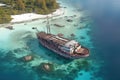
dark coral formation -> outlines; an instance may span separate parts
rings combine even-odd
[[[54,67],[53,64],[49,63],[41,63],[38,67],[38,69],[41,69],[39,70],[47,73],[51,73],[50,72],[54,71]]]
[[[45,77],[45,76],[49,78],[49,79],[46,79],[48,80],[50,79],[55,80],[61,79],[62,80],[74,80],[74,78],[78,76],[76,75],[82,70],[87,70],[85,69],[89,70],[90,66],[90,62],[89,64],[88,60],[75,60],[67,64],[63,64],[66,66],[62,68],[60,68],[60,66],[63,66],[61,65],[57,65],[47,62],[49,63],[42,63],[36,68],[39,76],[40,76],[41,79],[44,79],[43,76]],[[59,67],[59,68],[56,69],[56,67]],[[81,72],[80,75],[83,75]],[[66,68],[68,69],[65,69]]]
[[[80,39],[85,39],[85,37],[83,36],[81,36]]]
[[[26,62],[32,61],[34,59],[32,55],[28,55],[23,57],[22,56],[22,60]]]

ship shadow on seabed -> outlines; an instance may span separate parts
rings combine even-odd
[[[59,64],[66,64],[74,60],[70,59],[67,59],[61,56],[46,48],[39,43],[38,39],[34,38],[32,38],[28,40],[27,43],[28,46],[33,53],[35,53],[42,58],[51,62],[53,62]]]

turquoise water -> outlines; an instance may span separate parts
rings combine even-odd
[[[72,2],[67,0],[65,1],[61,0],[64,4],[68,4],[75,8],[72,9],[74,12],[75,10],[77,15],[81,15],[73,18],[71,18],[72,13],[69,14],[68,18],[74,19],[73,20],[73,22],[66,22],[66,18],[64,17],[58,17],[55,21],[54,19],[50,20],[51,25],[52,24],[57,23],[63,24],[66,26],[61,28],[60,27],[56,27],[52,25],[51,26],[51,33],[55,34],[62,33],[64,34],[64,37],[77,40],[79,42],[86,47],[90,49],[90,57],[86,58],[83,58],[75,60],[69,60],[64,58],[49,50],[45,48],[40,44],[39,43],[36,36],[36,31],[31,28],[33,27],[37,27],[39,31],[46,31],[46,27],[45,29],[46,24],[42,22],[47,20],[40,20],[29,22],[22,23],[18,24],[13,24],[14,30],[10,30],[5,28],[1,28],[0,31],[0,64],[1,62],[0,69],[0,80],[102,80],[102,77],[97,75],[98,71],[99,73],[99,68],[101,67],[104,62],[103,61],[99,61],[99,58],[96,57],[96,53],[94,45],[91,39],[91,29],[93,26],[93,21],[90,19],[89,14],[85,14],[88,12],[84,9],[79,11],[76,9],[81,8],[79,5],[76,6],[71,3]],[[54,69],[53,71],[49,72],[44,72],[39,65],[42,63],[50,63],[53,65]],[[29,62],[24,62],[21,58],[27,55],[31,55],[35,58],[33,60]],[[81,20],[81,16],[86,20],[83,21]],[[72,33],[76,35],[73,37],[70,36]]]

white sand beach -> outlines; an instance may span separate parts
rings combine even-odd
[[[64,9],[62,8],[57,9],[55,12],[54,12],[50,14],[46,15],[42,15],[34,13],[28,13],[17,15],[11,15],[11,16],[13,19],[12,18],[11,23],[22,22],[34,20],[38,19],[42,19],[48,17],[52,17],[59,16],[64,14]]]
[[[0,6],[6,6],[6,4],[0,3]]]

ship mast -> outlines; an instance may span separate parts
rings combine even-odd
[[[46,26],[47,30],[47,34],[50,34],[51,32],[50,28],[49,17],[47,15],[47,22]]]

